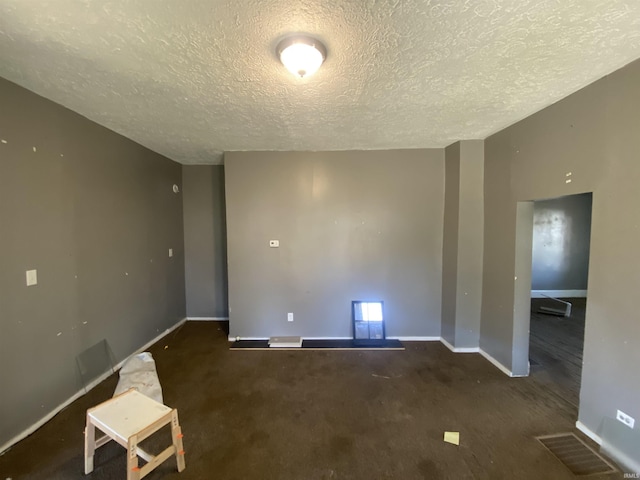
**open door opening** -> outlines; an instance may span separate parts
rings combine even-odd
[[[531,265],[531,295],[529,347],[530,374],[538,383],[552,390],[577,408],[579,404],[586,313],[592,202],[592,193],[587,193],[534,202]]]

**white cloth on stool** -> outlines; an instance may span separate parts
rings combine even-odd
[[[155,362],[150,352],[144,352],[133,356],[125,362],[119,373],[120,378],[113,396],[121,394],[131,388],[135,389],[142,394],[160,403],[164,403],[160,384],[156,369]]]

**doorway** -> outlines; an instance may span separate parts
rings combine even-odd
[[[537,382],[556,393],[577,408],[579,404],[586,313],[592,202],[592,193],[586,193],[533,202],[533,219],[531,261],[531,292],[529,330],[529,352],[530,374]]]

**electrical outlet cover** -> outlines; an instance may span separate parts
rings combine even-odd
[[[617,410],[616,420],[618,420],[619,421],[627,426],[632,429],[634,428],[635,420],[634,418],[630,416],[619,410]]]

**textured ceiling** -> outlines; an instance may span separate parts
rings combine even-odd
[[[219,163],[225,150],[326,150],[442,147],[461,139],[483,138],[640,57],[640,2],[636,0],[239,0],[135,0],[124,1],[58,0],[0,0],[0,75],[54,101],[181,163]],[[320,71],[308,79],[296,79],[275,58],[275,46],[282,37],[299,31],[319,37],[327,45],[328,57]]]

